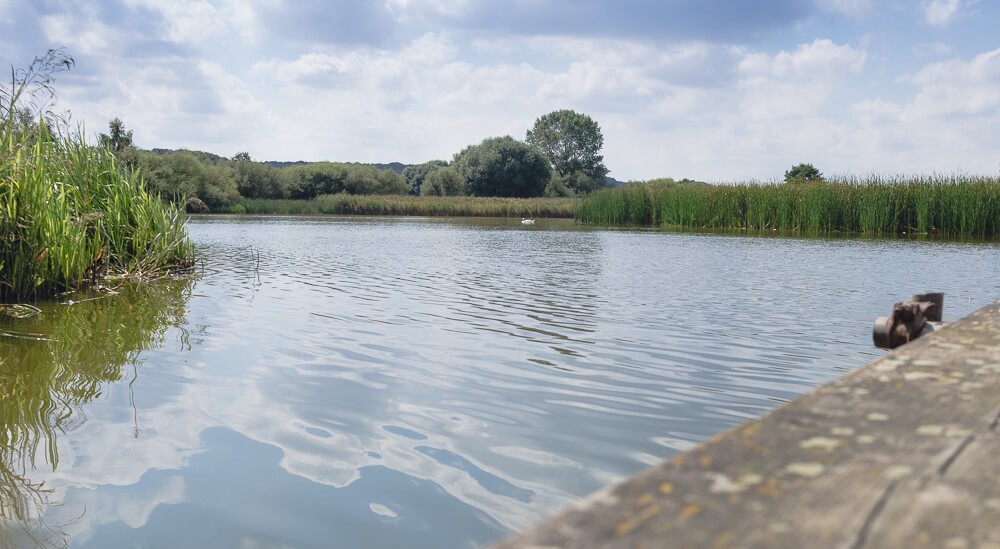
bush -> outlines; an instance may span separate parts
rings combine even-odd
[[[439,168],[428,175],[424,180],[420,189],[421,196],[459,196],[464,195],[465,188],[463,180],[457,171],[451,168]]]
[[[481,144],[468,146],[455,156],[454,166],[465,182],[467,194],[474,196],[526,197],[536,197],[542,195],[552,173],[548,161],[537,148],[517,141],[509,136],[484,139]]]

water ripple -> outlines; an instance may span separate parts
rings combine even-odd
[[[964,245],[812,240],[589,230],[553,221],[551,230],[522,231],[516,220],[325,219],[208,219],[192,222],[191,233],[205,258],[206,274],[196,286],[185,328],[190,348],[181,354],[145,354],[147,368],[181,369],[184,375],[151,377],[173,400],[143,414],[166,425],[186,425],[189,432],[208,432],[205,455],[189,461],[199,467],[238,448],[249,453],[247,477],[275,478],[266,501],[226,501],[236,512],[256,504],[252,517],[278,504],[304,511],[299,519],[280,514],[308,532],[313,509],[331,509],[342,523],[357,516],[371,526],[361,546],[392,538],[420,548],[485,543],[511,529],[523,528],[568,503],[775,406],[878,355],[869,344],[870,322],[904,293],[930,288],[969,298],[966,311],[1000,293],[995,271],[997,248]],[[885,265],[895,265],[893,281],[884,276]],[[293,477],[324,488],[307,489]],[[193,446],[186,431],[175,436]]]

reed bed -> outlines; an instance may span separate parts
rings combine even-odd
[[[122,276],[148,276],[192,265],[193,248],[186,235],[185,218],[181,211],[147,192],[138,175],[120,167],[112,154],[103,148],[86,145],[82,137],[55,135],[43,121],[36,129],[17,127],[9,115],[0,127],[0,302],[29,300],[80,287],[109,275]]]
[[[647,226],[815,232],[822,233],[838,232],[883,235],[910,233],[936,234],[952,237],[994,238],[1000,235],[1000,178],[980,176],[893,176],[847,177],[815,182],[794,182],[778,184],[674,185],[631,184],[621,188],[599,191],[584,199],[577,210],[575,218],[582,223],[616,226]]]
[[[579,199],[569,198],[513,198],[452,196],[446,197],[398,195],[358,195],[336,194],[320,196],[312,200],[286,200],[242,199],[227,207],[217,211],[225,213],[272,214],[288,215],[319,214],[366,215],[423,216],[560,218],[572,218]]]

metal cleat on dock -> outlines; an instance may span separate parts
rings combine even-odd
[[[941,327],[944,295],[943,293],[914,294],[909,301],[895,303],[890,317],[877,317],[873,330],[873,338],[875,346],[885,349],[893,349]]]

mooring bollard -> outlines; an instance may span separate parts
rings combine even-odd
[[[875,346],[885,349],[893,349],[934,330],[942,326],[942,318],[944,293],[926,293],[913,295],[909,301],[895,303],[890,317],[877,317],[873,330],[873,338]]]

